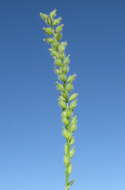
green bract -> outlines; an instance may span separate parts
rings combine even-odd
[[[77,128],[77,117],[74,113],[74,109],[75,109],[77,105],[77,101],[76,99],[78,95],[78,93],[74,93],[74,91],[71,95],[71,91],[75,89],[74,88],[73,82],[76,78],[76,74],[70,74],[69,76],[70,62],[70,54],[67,55],[65,51],[66,47],[69,44],[65,41],[61,41],[63,36],[62,33],[64,25],[65,24],[61,24],[62,18],[60,17],[56,18],[57,10],[58,9],[55,9],[51,11],[49,15],[40,12],[40,16],[43,21],[47,24],[47,27],[43,27],[43,31],[48,35],[50,36],[51,34],[51,37],[45,38],[44,41],[48,43],[50,46],[49,51],[54,60],[54,69],[53,69],[57,76],[56,87],[59,92],[58,103],[60,107],[62,112],[61,115],[61,119],[63,123],[63,127],[62,134],[63,135],[65,139],[64,154],[65,176],[65,190],[69,190],[74,181],[69,179],[72,171],[72,167],[71,160],[75,153],[75,149],[72,147],[75,142],[75,139],[73,135]]]
[[[56,27],[56,31],[57,33],[62,31],[64,26],[64,24],[62,24]]]
[[[44,26],[43,30],[46,34],[50,35],[53,34],[53,29],[51,27],[47,27],[45,28]]]
[[[51,19],[54,19],[55,15],[56,17],[57,9],[54,9],[54,10],[50,12],[50,15]]]
[[[43,21],[47,24],[48,15],[43,13],[40,13],[40,16]]]
[[[59,18],[55,19],[53,23],[54,27],[55,26],[59,24],[60,24],[60,23],[62,19],[60,16]]]
[[[72,135],[72,139],[71,137],[69,144],[70,142],[70,146],[71,145],[75,143],[75,140],[73,136]]]
[[[63,84],[57,82],[56,85],[58,90],[60,91],[64,91],[64,87]]]
[[[69,101],[70,101],[74,100],[74,98],[75,100],[78,95],[78,93],[74,93],[70,96]]]
[[[73,126],[72,124],[70,128],[71,132],[72,132],[76,131],[77,127],[75,124]]]
[[[77,100],[74,100],[74,101],[70,103],[70,108],[73,109],[77,106]]]
[[[67,82],[66,89],[68,92],[72,90],[73,90],[74,86],[73,88],[73,84],[69,83],[68,84]]]
[[[73,82],[75,80],[76,76],[76,74],[72,74],[74,75],[70,75],[67,80],[67,82]]]
[[[70,152],[70,158],[72,158],[73,157],[75,153],[75,149],[72,149]]]
[[[69,55],[65,57],[63,62],[65,62],[63,63],[67,65],[71,62],[70,61]]]

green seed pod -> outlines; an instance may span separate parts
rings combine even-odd
[[[70,175],[72,171],[72,165],[70,163],[67,169],[67,173]]]
[[[61,59],[56,59],[55,61],[55,65],[60,66],[62,66],[62,62]]]
[[[67,139],[71,139],[71,134],[67,129],[63,129],[63,136]]]
[[[62,120],[62,121],[66,126],[69,125],[69,121],[70,122],[67,118],[63,117]]]
[[[44,38],[43,41],[51,44],[55,41],[54,40],[53,38]],[[50,47],[50,49],[51,49],[51,48]]]
[[[63,60],[65,56],[65,53],[59,53],[59,58]]]
[[[68,79],[67,78],[66,75],[62,74],[60,74],[59,79],[64,82]]]
[[[56,27],[56,32],[59,33],[61,32],[64,26],[64,24],[62,24]]]
[[[54,10],[50,12],[50,15],[51,19],[54,19],[55,15],[56,17],[57,9],[54,9]]]
[[[58,52],[52,49],[51,48],[50,52],[52,56],[57,57],[58,57]]]
[[[70,152],[70,158],[72,158],[73,157],[75,153],[75,149],[73,148]]]
[[[65,99],[61,94],[58,99],[58,100],[63,101],[65,101]],[[63,112],[62,111],[62,113],[63,113]]]
[[[57,82],[56,81],[56,86],[59,91],[64,91],[64,88],[62,84]]]
[[[65,56],[64,60],[64,64],[68,65],[70,62],[70,58],[69,57],[70,55],[66,56]]]
[[[55,37],[57,41],[61,40],[62,36],[62,34],[61,33],[57,33],[56,32]]]
[[[62,93],[62,95],[66,100],[68,97],[68,95],[66,91]]]
[[[48,25],[52,25],[52,21],[50,17],[47,18],[47,23]]]
[[[59,53],[63,53],[67,45],[67,42],[61,42],[59,46],[58,45],[58,49]]]
[[[65,111],[62,111],[61,115],[62,119],[64,116],[66,119],[66,110],[64,110]]]
[[[65,46],[61,44],[58,46],[58,49],[59,53],[63,53],[65,49]]]
[[[64,149],[65,150],[65,154],[69,153],[68,152],[68,145],[66,143]]]
[[[76,124],[74,124],[70,126],[71,133],[72,132],[73,132],[77,130],[77,128]]]
[[[75,116],[77,115],[73,116],[71,121],[71,125],[76,125],[77,123],[77,116]]]
[[[77,106],[77,100],[74,100],[74,101],[70,103],[70,109],[74,110],[73,109]]]
[[[66,116],[69,118],[72,114],[72,110],[71,109],[67,109],[66,112]]]
[[[60,17],[58,18],[53,21],[53,25],[55,26],[59,24],[60,24],[60,23],[62,20],[62,18]]]
[[[67,82],[73,82],[75,79],[77,75],[75,74],[71,75],[70,75],[67,80]]]
[[[74,144],[75,142],[75,140],[73,136],[72,136],[69,143],[70,143],[70,145]]]
[[[67,83],[69,84],[66,84],[66,90],[69,91],[73,90],[73,85],[71,83]]]
[[[62,69],[62,72],[66,74],[69,70],[69,67],[67,65],[63,65],[61,69]]]
[[[58,75],[59,75],[63,72],[59,69],[54,69],[55,73]]]
[[[78,95],[78,93],[74,93],[70,96],[69,101],[70,101],[74,100],[74,98],[75,100]]]
[[[69,118],[71,116],[72,112],[70,110],[66,109],[66,110],[62,112],[62,117]]]
[[[65,48],[68,44],[67,41],[63,41],[62,43],[61,41],[61,46],[62,44]]]
[[[52,44],[50,45],[52,45],[52,49],[56,50],[57,52],[58,50],[59,42],[55,40],[54,40]]]
[[[58,101],[59,106],[64,109],[68,108],[67,107],[67,104],[63,101],[59,100],[61,101]]]
[[[49,27],[47,27],[45,28],[44,26],[43,31],[47,34],[49,35],[53,34],[53,29]]]
[[[70,162],[69,158],[66,156],[64,156],[64,162],[65,166],[68,166]]]

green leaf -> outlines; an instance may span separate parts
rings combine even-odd
[[[70,101],[74,100],[74,98],[75,100],[78,95],[78,93],[74,93],[70,96],[69,101]]]

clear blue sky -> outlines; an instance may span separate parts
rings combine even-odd
[[[19,1],[6,1],[2,0],[0,4],[0,90],[0,190],[64,190],[64,176],[63,153],[64,140],[61,129],[62,125],[60,118],[60,109],[57,104],[58,93],[55,86],[56,76],[53,70],[53,61],[48,51],[48,45],[41,40],[45,37],[41,29],[44,25],[39,16],[40,12],[48,13],[56,7],[58,11],[58,16],[63,16],[64,30],[63,40],[66,40],[69,44],[67,52],[71,54],[71,73],[77,73],[77,78],[75,82],[75,91],[79,93],[79,97],[78,106],[75,112],[78,114],[78,129],[75,134],[76,142],[76,153],[73,159],[73,169],[72,178],[76,178],[76,183],[72,186],[72,190],[125,190],[125,1],[118,0],[116,1],[107,0],[103,1],[99,0],[76,0],[65,0],[61,1],[53,0],[39,1],[41,0]]]

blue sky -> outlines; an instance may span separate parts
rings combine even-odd
[[[0,6],[0,21],[1,25],[0,36],[0,137],[0,190],[37,190],[50,189],[55,190],[64,189],[64,176],[63,153],[64,140],[61,129],[62,125],[60,118],[60,109],[57,104],[58,93],[55,86],[56,76],[53,70],[53,61],[48,51],[48,45],[41,41],[45,36],[41,29],[44,25],[39,16],[40,12],[48,13],[56,7],[58,11],[58,15],[63,17],[64,28],[63,39],[69,43],[67,51],[71,56],[71,64],[70,73],[77,73],[77,78],[74,83],[75,87],[75,91],[79,93],[79,97],[78,106],[75,112],[78,116],[78,129],[75,134],[76,142],[76,153],[73,159],[73,171],[71,179],[75,177],[76,181],[71,190],[125,190],[125,104],[125,1],[113,1],[109,0],[102,1],[84,0],[70,1],[65,0],[61,1],[54,0],[39,1],[41,0],[32,1],[17,1],[14,0],[10,1],[1,1]]]

